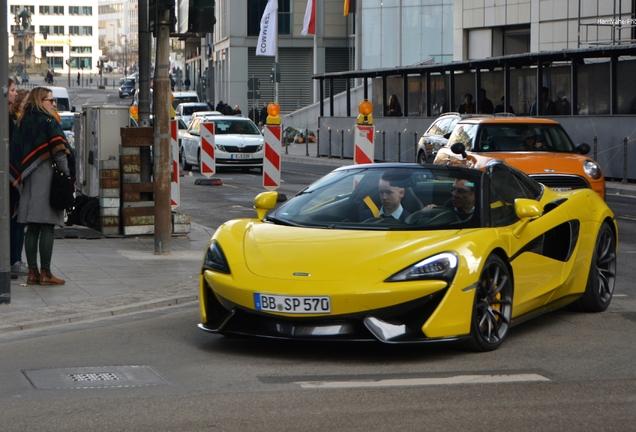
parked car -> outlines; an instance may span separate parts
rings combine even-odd
[[[124,83],[127,80],[132,80],[136,82],[138,81],[138,74],[137,72],[125,77],[120,78],[119,83],[120,85]]]
[[[174,110],[179,104],[189,102],[201,102],[199,98],[197,93],[193,91],[183,91],[179,92],[172,92],[173,99],[172,106]],[[209,110],[209,106],[207,109]]]
[[[446,146],[438,151],[434,163],[438,164],[469,163],[482,170],[493,160],[502,160],[524,172],[534,179],[554,189],[563,191],[590,187],[605,199],[605,182],[603,173],[598,163],[588,156],[591,147],[585,143],[574,145],[566,132],[559,123],[553,120],[534,117],[476,117],[463,119],[456,124]],[[454,153],[450,146],[460,142],[466,150],[466,159],[461,154]],[[528,146],[530,138],[534,139],[534,143]]]
[[[417,151],[417,162],[422,164],[427,163],[432,163],[439,149],[443,147],[447,144],[449,138],[457,123],[464,118],[479,117],[492,117],[492,115],[484,114],[461,114],[457,112],[449,112],[440,115],[429,127],[419,140]],[[499,113],[495,116],[513,116],[513,114],[505,113]]]
[[[200,330],[219,334],[295,340],[378,341],[391,344],[434,342],[463,343],[468,350],[487,351],[499,348],[513,326],[535,316],[569,305],[579,311],[598,312],[606,310],[613,296],[617,266],[617,226],[613,212],[598,195],[589,189],[556,192],[501,161],[494,161],[484,170],[450,166],[389,163],[345,166],[334,170],[274,210],[279,196],[275,191],[262,192],[253,202],[257,217],[231,220],[218,228],[207,245],[199,278]],[[411,214],[403,222],[393,217],[379,218],[380,197],[379,184],[404,192],[402,207]]]
[[[65,134],[67,140],[73,149],[74,147],[74,125],[75,115],[73,112],[63,111],[59,111],[58,113],[60,117],[60,124]]]
[[[175,110],[175,116],[181,117],[186,124],[189,124],[192,114],[199,111],[209,111],[209,107],[207,103],[193,102],[186,102],[178,104]]]
[[[122,98],[129,96],[132,97],[134,96],[136,89],[136,82],[133,80],[128,79],[123,82],[119,88],[119,97]]]
[[[257,168],[262,171],[264,138],[255,124],[248,118],[229,116],[219,116],[215,115],[206,117],[194,117],[188,127],[187,131],[183,136],[180,157],[184,171],[191,170],[193,165],[201,167],[201,123],[206,122],[212,122],[215,126],[215,166],[221,168],[239,168],[246,170]]]

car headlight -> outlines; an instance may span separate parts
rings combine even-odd
[[[260,144],[257,148],[256,152],[258,152],[262,150],[264,146],[263,144]]]
[[[204,259],[203,266],[203,271],[208,270],[213,270],[228,274],[231,273],[227,262],[223,252],[216,240],[212,240],[210,243]]]
[[[456,254],[450,252],[446,252],[425,259],[404,269],[390,277],[385,281],[392,282],[418,280],[443,280],[449,283],[454,279],[458,265],[458,259]]]
[[[595,180],[600,178],[602,174],[601,170],[599,166],[596,162],[589,160],[588,160],[584,162],[583,167],[584,171],[590,178],[595,179]]]

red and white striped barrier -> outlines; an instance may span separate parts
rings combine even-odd
[[[214,150],[215,144],[215,131],[213,122],[201,122],[201,159],[200,172],[208,178],[215,174],[215,154]]]
[[[282,126],[278,125],[266,125],[264,129],[265,147],[263,165],[263,187],[268,190],[274,190],[279,189],[281,177],[281,144]]]
[[[372,125],[355,125],[354,142],[355,147],[354,150],[354,164],[365,164],[374,162],[374,147],[375,127]]]
[[[177,121],[173,119],[171,122],[171,138],[172,160],[172,168],[171,191],[171,207],[173,210],[180,205],[180,170],[179,159],[178,136],[178,128]]]

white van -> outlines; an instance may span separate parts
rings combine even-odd
[[[71,112],[75,112],[75,107],[71,105],[69,94],[66,88],[62,87],[52,86],[47,86],[46,88],[50,89],[53,95],[57,100],[57,110],[61,112],[66,111]]]

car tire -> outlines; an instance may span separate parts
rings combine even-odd
[[[475,292],[475,296],[471,322],[470,340],[466,342],[466,348],[472,351],[482,352],[495,350],[501,345],[508,333],[510,325],[512,313],[513,281],[508,266],[498,255],[491,255],[486,261],[482,270]]]
[[[201,152],[200,148],[197,152],[197,164],[199,168],[199,172],[201,172],[201,168],[202,164],[201,159]]]
[[[423,165],[428,163],[426,156],[426,153],[423,151],[419,151],[417,157],[417,163]]]
[[[187,162],[185,156],[185,152],[183,148],[183,146],[180,151],[180,159],[183,172],[184,171],[191,171],[192,167],[192,165]]]
[[[607,223],[603,223],[598,233],[594,249],[585,292],[577,301],[572,304],[572,309],[585,312],[601,312],[607,309],[612,299],[615,284],[616,266],[616,239],[613,231]]]

